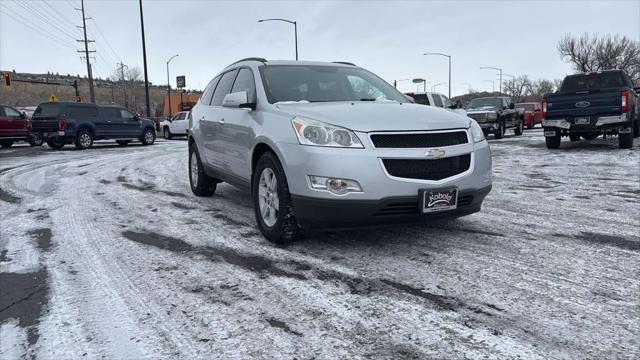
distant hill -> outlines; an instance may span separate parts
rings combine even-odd
[[[50,95],[54,95],[61,101],[75,101],[75,92],[72,86],[67,86],[36,84],[12,81],[11,86],[6,86],[3,79],[0,85],[0,103],[5,105],[18,106],[37,106],[40,102],[49,101]],[[65,75],[49,73],[43,74],[24,73],[0,70],[0,72],[11,72],[12,79],[64,83],[72,83],[77,79],[80,95],[84,103],[90,100],[88,78],[77,75]],[[96,104],[112,104],[125,106],[123,82],[96,78],[94,82]],[[146,113],[145,102],[144,81],[126,81],[126,104],[128,108],[135,112],[142,114]],[[152,116],[161,115],[164,97],[167,91],[166,86],[161,86],[150,84],[149,91]]]

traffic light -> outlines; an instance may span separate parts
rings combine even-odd
[[[11,84],[11,74],[9,73],[4,73],[3,75],[4,77],[6,86],[10,86]]]

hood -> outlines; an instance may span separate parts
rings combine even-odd
[[[440,108],[418,104],[389,102],[328,102],[324,103],[283,103],[274,105],[280,110],[291,117],[299,116],[347,128],[356,131],[364,132],[385,131],[404,131],[437,130],[460,128],[468,128],[470,124],[469,119],[460,115]]]

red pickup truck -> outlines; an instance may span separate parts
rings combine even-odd
[[[535,124],[541,123],[542,117],[541,104],[536,102],[526,102],[524,103],[518,103],[514,106],[517,108],[520,108],[524,110],[524,125],[529,129],[535,128]]]
[[[11,147],[15,141],[27,141],[32,146],[41,146],[43,143],[43,139],[35,137],[31,135],[31,122],[24,113],[22,113],[13,107],[4,105],[0,105],[0,146],[6,148]]]

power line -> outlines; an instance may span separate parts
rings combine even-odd
[[[14,2],[19,6],[26,11],[32,15],[33,15],[44,24],[52,29],[58,30],[61,33],[71,39],[75,39],[75,35],[71,34],[68,30],[66,30],[60,26],[50,21],[46,16],[41,14],[38,10],[34,8],[29,4],[25,2]]]
[[[72,46],[62,40],[51,35],[44,29],[35,24],[31,21],[25,18],[19,14],[14,12],[15,11],[5,6],[5,10],[0,9],[0,11],[4,14],[10,19],[14,21],[19,24],[26,26],[36,32],[43,36],[44,36],[57,43],[68,48],[75,50],[75,46]],[[15,20],[19,17],[22,21]],[[5,12],[6,9],[9,13]]]
[[[36,3],[38,4],[42,4],[46,5],[47,8],[51,9],[51,11],[47,11],[47,9],[42,6],[42,11],[50,15],[54,13],[55,13],[53,17],[56,18],[56,14],[60,21],[61,20],[60,24],[65,24],[68,26],[72,33],[76,32],[79,30],[78,29],[72,26],[73,22],[63,14],[60,12],[46,0],[43,0],[42,3]]]
[[[116,60],[121,60],[121,58],[113,48],[100,29],[98,25],[94,19],[91,19],[91,20],[99,34],[105,42],[109,48],[115,56]]]

